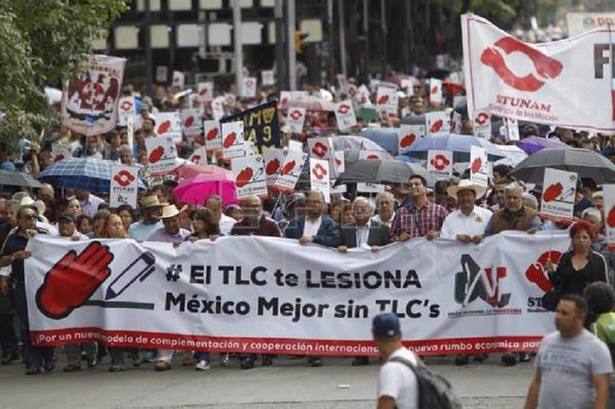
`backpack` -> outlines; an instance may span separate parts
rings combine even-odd
[[[406,359],[399,357],[393,357],[386,362],[398,362],[406,366],[412,370],[416,377],[418,390],[418,409],[461,409],[462,405],[458,397],[453,392],[450,383],[443,377],[430,371],[425,365],[420,362],[416,366]]]

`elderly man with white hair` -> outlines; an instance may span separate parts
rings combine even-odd
[[[272,219],[266,217],[263,212],[262,200],[257,196],[251,195],[241,199],[241,207],[243,211],[244,217],[241,221],[235,223],[232,228],[230,234],[233,235],[251,235],[262,236],[281,237],[282,234],[276,222]]]
[[[376,197],[376,208],[377,214],[372,217],[372,220],[387,225],[389,228],[391,224],[395,215],[395,198],[391,192],[380,192]]]

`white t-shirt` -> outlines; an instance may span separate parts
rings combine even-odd
[[[321,225],[322,220],[322,216],[318,217],[315,222],[311,222],[310,218],[306,216],[305,219],[304,227],[303,232],[303,236],[309,236],[313,237],[316,236]]]
[[[484,234],[485,229],[491,219],[492,213],[491,211],[475,205],[473,211],[467,216],[463,214],[460,210],[456,210],[450,213],[446,218],[443,223],[440,233],[441,238],[455,239],[457,235],[468,235],[472,236]]]
[[[412,370],[402,363],[398,362],[386,362],[380,369],[378,392],[378,398],[385,396],[393,398],[397,409],[417,409],[418,405],[418,387],[416,377]],[[399,357],[409,361],[415,366],[418,361],[416,355],[406,348],[400,348],[388,358]]]

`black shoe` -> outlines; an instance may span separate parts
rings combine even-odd
[[[457,366],[464,366],[469,364],[469,356],[467,355],[460,355],[456,356],[454,363]]]
[[[269,366],[273,365],[273,363],[272,356],[268,355],[263,355],[262,361],[262,365],[265,366]]]
[[[517,364],[517,357],[515,353],[510,353],[510,352],[502,355],[501,359],[503,364],[506,366],[513,366]]]
[[[519,352],[519,362],[529,362],[531,358],[530,354],[526,352]]]
[[[45,363],[44,368],[45,372],[53,372],[55,368],[55,364],[52,360],[52,362],[49,362]]]
[[[240,364],[240,368],[245,370],[254,368],[254,360],[251,358],[246,358],[242,359]]]
[[[369,365],[369,358],[367,357],[355,357],[351,363],[351,366],[364,366]]]
[[[322,365],[322,363],[321,358],[315,357],[311,358],[308,358],[308,363],[309,363],[311,367],[321,367]]]
[[[40,367],[31,367],[27,369],[25,373],[27,375],[37,375],[42,373]]]
[[[481,363],[487,360],[489,355],[487,354],[477,354],[479,355],[474,355],[474,361],[477,362]]]

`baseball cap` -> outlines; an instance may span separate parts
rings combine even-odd
[[[391,313],[383,313],[374,317],[372,324],[372,333],[374,337],[381,338],[400,336],[401,335],[400,324],[399,320],[395,314]]]
[[[59,216],[58,221],[61,221],[76,222],[75,218],[69,213],[63,213],[63,214]]]

